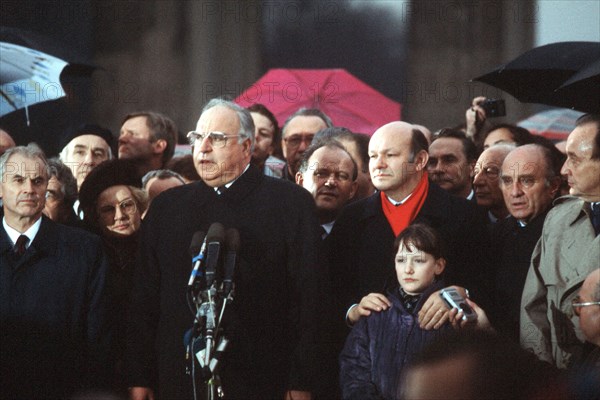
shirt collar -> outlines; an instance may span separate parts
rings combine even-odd
[[[410,194],[400,201],[397,201],[393,199],[387,195],[386,196],[388,200],[389,201],[395,206],[401,205],[402,204],[408,200],[412,194],[411,192]]]
[[[229,189],[233,183],[247,171],[250,165],[250,163],[248,163],[245,168],[243,172],[237,177],[235,179],[224,185],[223,186],[227,189]],[[218,187],[213,187],[214,191],[217,192],[218,192]]]
[[[330,234],[335,222],[335,220],[328,223],[322,224],[321,225],[325,231],[328,236]]]
[[[33,241],[39,230],[41,225],[42,218],[40,217],[28,230],[23,233],[21,233],[9,226],[6,221],[5,216],[2,220],[3,226],[14,246],[19,236],[23,235],[27,236],[29,240],[26,245],[27,249]]]
[[[468,200],[472,200],[474,196],[474,190],[472,189],[468,196],[465,198]]]

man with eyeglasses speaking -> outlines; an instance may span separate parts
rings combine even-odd
[[[297,111],[288,117],[282,128],[282,140],[281,144],[284,157],[288,167],[284,169],[284,176],[289,180],[294,181],[301,160],[304,152],[310,145],[315,134],[319,131],[333,126],[331,119],[324,113],[317,109],[312,109],[302,108]]]
[[[228,101],[213,98],[203,109],[195,130],[187,134],[193,147],[194,162],[201,181],[178,187],[162,193],[154,199],[144,221],[141,240],[141,260],[132,299],[128,359],[130,399],[151,399],[156,388],[160,399],[193,399],[192,377],[186,373],[185,347],[182,342],[185,332],[194,325],[194,317],[186,304],[186,293],[192,264],[188,252],[190,241],[197,231],[207,232],[214,222],[239,231],[241,245],[237,254],[238,264],[235,270],[235,298],[226,312],[225,334],[230,343],[219,362],[223,394],[228,399],[308,399],[319,364],[315,355],[318,332],[318,306],[323,303],[321,285],[324,280],[318,261],[319,236],[314,201],[306,190],[283,180],[265,176],[262,171],[250,163],[254,142],[254,123],[248,110]],[[156,370],[158,382],[152,380]]]

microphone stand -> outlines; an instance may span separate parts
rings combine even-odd
[[[227,304],[233,300],[233,291],[229,291],[226,298],[219,301],[220,295],[225,294],[217,290],[214,284],[208,289],[204,290],[196,298],[197,311],[192,332],[191,344],[187,348],[186,359],[191,358],[192,366],[191,370],[192,374],[194,394],[194,400],[197,396],[195,371],[196,355],[201,354],[202,365],[201,376],[206,385],[206,400],[212,400],[222,399],[224,395],[222,390],[220,378],[218,374],[219,360],[227,348],[229,341],[222,332],[221,325],[225,310]],[[200,349],[194,349],[194,344],[202,339],[204,343],[203,355]],[[218,316],[216,312],[216,306],[221,302],[221,309]]]

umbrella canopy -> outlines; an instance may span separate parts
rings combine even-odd
[[[22,108],[26,109],[31,105],[64,97],[65,93],[60,82],[60,75],[68,62],[36,50],[0,41],[0,117]]]
[[[575,127],[575,122],[583,113],[569,109],[553,109],[540,112],[530,116],[524,120],[520,121],[517,125],[527,129],[532,133],[538,135],[543,136],[555,142],[566,140],[569,134]]]
[[[311,108],[318,108],[330,117],[335,125],[345,127],[355,132],[371,134],[379,127],[389,122],[399,120],[401,116],[401,105],[385,96],[343,69],[272,69],[234,100],[241,106],[247,107],[255,103],[263,103],[276,117],[281,127],[288,116],[302,107]]]
[[[503,65],[488,73],[473,79],[498,88],[512,95],[520,101],[528,103],[537,103],[575,109],[580,111],[596,113],[600,112],[600,102],[598,80],[598,63],[600,59],[600,42],[561,42],[541,46],[528,51],[508,63]],[[591,78],[590,84],[580,83]]]

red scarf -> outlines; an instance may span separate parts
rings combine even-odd
[[[428,175],[425,171],[419,183],[408,199],[403,203],[396,206],[390,202],[384,192],[380,192],[383,212],[391,226],[395,236],[396,236],[413,222],[424,203],[428,193],[429,186]]]

